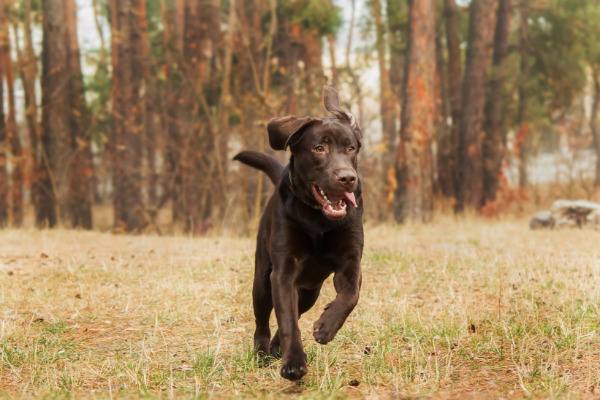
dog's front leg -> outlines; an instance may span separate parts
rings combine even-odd
[[[313,335],[316,341],[321,344],[326,344],[332,340],[358,302],[360,288],[362,281],[362,277],[359,256],[349,262],[347,267],[335,273],[333,280],[337,295],[333,302],[327,305],[325,310],[317,321],[313,325],[314,330]]]
[[[281,374],[284,378],[292,380],[297,380],[303,377],[307,372],[306,356],[302,348],[301,333],[298,324],[298,293],[295,283],[298,260],[294,258],[283,261],[285,265],[274,268],[271,274],[271,283],[275,312],[278,325],[278,331],[282,356],[282,363]]]

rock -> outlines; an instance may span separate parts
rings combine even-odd
[[[554,220],[552,217],[551,211],[538,211],[531,220],[529,225],[530,229],[553,228],[554,224]]]
[[[586,227],[596,229],[600,229],[600,204],[584,200],[578,200],[574,201],[566,200],[556,200],[553,204],[551,211],[551,217],[554,221],[554,226],[559,227]]]

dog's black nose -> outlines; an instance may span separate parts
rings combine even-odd
[[[337,175],[338,182],[347,187],[351,187],[355,184],[357,180],[357,176],[355,172],[348,170],[340,172]]]

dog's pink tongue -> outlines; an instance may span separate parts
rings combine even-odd
[[[344,195],[352,204],[356,209],[357,207],[355,196],[353,192],[345,192]]]

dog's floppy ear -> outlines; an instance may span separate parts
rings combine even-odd
[[[359,144],[362,144],[362,131],[359,126],[354,116],[349,112],[344,110],[340,107],[338,93],[333,87],[324,85],[322,94],[325,108],[339,119],[347,122],[355,134]]]
[[[289,146],[295,143],[306,129],[316,123],[322,123],[322,120],[308,117],[284,116],[286,117],[278,117],[270,120],[267,127],[270,146],[275,150],[284,150]]]

